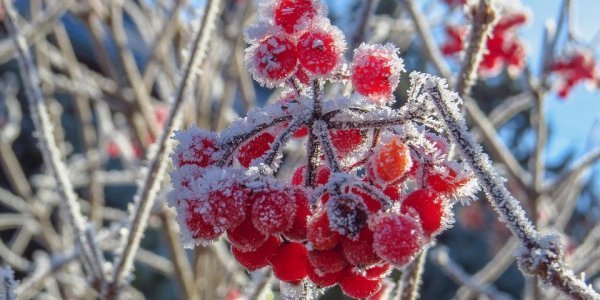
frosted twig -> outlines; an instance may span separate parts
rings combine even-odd
[[[471,88],[475,83],[478,74],[479,66],[485,54],[487,41],[495,24],[497,12],[493,7],[490,0],[480,0],[478,6],[471,6],[474,12],[470,26],[471,28],[468,42],[464,51],[464,57],[456,86],[456,91],[462,97],[469,94]]]
[[[147,224],[147,220],[166,169],[168,160],[168,154],[174,144],[170,137],[181,121],[181,112],[185,96],[194,76],[196,68],[201,64],[206,56],[206,50],[212,28],[221,4],[221,0],[209,0],[206,4],[206,11],[202,20],[201,26],[195,37],[191,48],[190,57],[187,63],[172,105],[165,128],[158,141],[158,149],[152,158],[144,180],[135,197],[134,207],[122,248],[122,254],[116,258],[113,280],[107,294],[112,297],[117,296],[119,287],[127,277],[133,266],[133,257],[139,246],[142,236]]]
[[[0,268],[0,300],[15,300],[15,290],[16,284],[14,278],[13,270],[8,267],[3,267],[5,268]]]
[[[413,300],[419,298],[419,289],[422,283],[422,275],[424,268],[425,259],[427,256],[428,249],[424,249],[418,256],[403,272],[398,284],[398,289],[396,299],[401,300]]]
[[[431,259],[436,264],[453,280],[458,284],[469,288],[475,291],[479,294],[484,295],[491,299],[513,299],[510,295],[499,291],[492,285],[482,285],[475,281],[458,265],[450,258],[446,249],[442,247],[439,247],[431,251]]]
[[[102,270],[103,258],[95,256],[99,251],[98,245],[88,239],[85,233],[85,220],[81,213],[73,187],[68,177],[68,172],[64,163],[61,159],[62,156],[57,146],[45,101],[39,86],[39,79],[36,68],[23,38],[16,27],[15,21],[17,17],[11,2],[7,0],[1,0],[6,12],[4,23],[11,35],[17,51],[22,80],[25,87],[27,98],[29,102],[33,120],[38,133],[39,144],[44,160],[49,167],[58,184],[58,191],[62,196],[72,226],[76,235],[76,241],[82,252],[82,261],[86,270],[93,280],[93,285],[98,285],[105,281]]]
[[[563,260],[563,252],[554,235],[543,235],[537,232],[529,220],[525,217],[525,213],[517,201],[506,188],[502,179],[495,171],[488,156],[484,153],[468,131],[457,107],[460,100],[457,95],[448,91],[443,80],[425,77],[431,98],[445,123],[448,132],[460,152],[462,157],[469,165],[478,179],[492,205],[496,210],[500,218],[520,241],[522,245],[518,258],[521,269],[527,273],[538,276],[542,281],[555,287],[571,297],[590,299],[600,298],[596,292],[573,274],[571,270],[567,269]]]

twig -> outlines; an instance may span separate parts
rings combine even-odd
[[[143,182],[139,188],[136,196],[132,215],[124,241],[122,253],[115,261],[115,270],[113,280],[106,296],[117,296],[118,289],[132,269],[133,257],[138,248],[144,231],[147,224],[147,220],[166,169],[168,160],[168,153],[174,144],[170,137],[181,121],[181,112],[185,96],[194,76],[196,68],[202,63],[205,57],[210,34],[220,6],[220,0],[209,0],[206,4],[206,11],[202,20],[201,26],[196,35],[191,48],[190,57],[187,63],[172,105],[165,129],[158,141],[158,150],[151,160]]]
[[[67,168],[61,159],[61,155],[56,143],[50,123],[48,111],[39,86],[39,79],[36,68],[32,61],[31,55],[23,38],[18,31],[15,24],[16,14],[9,0],[1,0],[7,13],[4,19],[4,23],[13,40],[18,54],[19,66],[26,91],[27,98],[30,104],[30,109],[35,126],[37,130],[42,154],[53,175],[56,179],[59,192],[62,196],[69,215],[69,220],[75,232],[78,246],[82,249],[82,261],[88,273],[97,284],[104,282],[103,267],[103,258],[96,255],[99,251],[98,245],[86,237],[85,220],[81,214],[77,197],[68,176]]]
[[[413,300],[419,298],[419,289],[422,283],[422,275],[424,268],[425,259],[427,256],[428,249],[424,249],[418,256],[403,272],[401,279],[399,280],[397,293],[396,298],[400,300]]]

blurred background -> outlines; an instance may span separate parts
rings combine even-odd
[[[167,0],[74,1],[66,0],[15,0],[20,31],[30,46],[40,73],[42,90],[50,110],[57,140],[78,193],[84,214],[95,223],[106,258],[111,261],[118,239],[110,230],[123,224],[136,189],[136,180],[146,152],[164,123],[193,29],[203,15],[205,1]],[[591,284],[600,270],[598,247],[600,230],[595,227],[600,219],[600,183],[598,154],[579,167],[582,158],[600,148],[600,104],[596,61],[600,32],[596,18],[600,2],[591,0],[539,1],[504,4],[500,19],[519,13],[526,15],[526,21],[512,26],[506,38],[519,42],[523,47],[522,63],[500,60],[492,71],[481,75],[471,94],[501,143],[510,152],[509,163],[481,133],[478,122],[469,124],[508,180],[509,186],[540,229],[552,228],[562,233],[575,270],[585,271]],[[0,265],[14,268],[17,279],[30,284],[26,295],[51,298],[94,298],[94,294],[85,288],[81,267],[75,262],[62,262],[74,245],[72,230],[65,220],[65,210],[55,191],[55,181],[45,167],[37,144],[11,41],[4,26],[0,32]],[[182,250],[173,216],[164,205],[168,182],[160,193],[136,260],[131,295],[153,299],[181,299],[191,297],[179,275],[184,267],[190,270],[200,299],[237,299],[252,278],[231,260],[224,241],[213,247]],[[256,18],[256,1],[226,0],[222,6],[207,56],[185,110],[185,122],[218,131],[253,107],[275,100],[280,91],[261,87],[251,79],[243,64],[243,26]],[[515,298],[540,297],[535,284],[523,277],[512,256],[517,244],[483,197],[468,206],[455,205],[456,223],[438,239],[438,246],[447,247],[450,257],[466,272]],[[403,0],[328,0],[329,16],[346,34],[349,47],[345,59],[351,59],[352,48],[362,43],[394,43],[399,47],[408,71],[440,72],[432,63]],[[414,0],[440,48],[452,43],[447,27],[469,24],[461,1]],[[479,295],[454,281],[434,259],[427,259],[421,292],[422,299],[469,299]],[[555,63],[569,60],[576,53],[586,53],[591,61],[590,76],[578,80],[564,97],[558,95],[568,76]],[[541,141],[544,155],[543,188],[535,188],[531,182],[532,158]],[[459,53],[445,53],[444,62],[454,75],[460,70]],[[399,107],[404,102],[408,80],[402,80],[396,95]],[[547,132],[547,141],[539,139],[538,108],[543,112],[542,132]],[[325,299],[341,299],[341,292],[335,288],[325,292]],[[182,255],[187,259],[187,267],[174,259]]]

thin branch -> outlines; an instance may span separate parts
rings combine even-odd
[[[397,298],[401,300],[414,300],[419,298],[419,289],[422,283],[422,276],[424,269],[425,259],[427,256],[428,249],[424,249],[410,265],[405,269],[399,282],[401,282],[402,286],[398,286],[398,291]]]
[[[136,196],[132,215],[124,240],[122,254],[116,258],[114,276],[107,295],[112,297],[117,296],[119,287],[127,277],[133,266],[133,257],[140,244],[142,236],[147,224],[147,220],[165,172],[168,160],[168,154],[174,144],[170,137],[181,122],[181,113],[185,96],[194,76],[196,69],[204,60],[209,39],[221,2],[220,0],[208,0],[201,26],[196,35],[191,48],[190,57],[187,63],[172,105],[169,116],[165,126],[166,130],[162,134],[158,141],[158,149],[155,155],[151,158],[149,167],[142,184],[139,188]]]
[[[7,0],[1,0],[6,12],[4,19],[4,24],[11,35],[17,51],[21,78],[26,90],[27,98],[29,102],[33,120],[38,133],[41,151],[45,162],[49,167],[58,184],[58,191],[61,195],[68,213],[71,225],[75,231],[78,246],[82,249],[82,262],[89,262],[89,264],[84,263],[87,272],[97,284],[104,282],[103,267],[103,258],[95,256],[99,251],[98,245],[88,239],[85,233],[85,220],[81,213],[73,187],[68,177],[68,170],[61,158],[62,156],[57,146],[49,116],[48,110],[39,86],[39,79],[37,71],[23,37],[16,28],[15,21],[17,17],[11,2]]]

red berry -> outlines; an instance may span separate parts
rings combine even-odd
[[[359,48],[354,51],[353,63],[351,69],[351,77],[352,83],[356,91],[360,94],[368,97],[372,100],[379,103],[385,103],[391,101],[393,98],[392,94],[399,82],[399,75],[404,69],[402,61],[397,55],[398,49],[391,44],[381,45],[367,45],[363,43]]]
[[[249,167],[252,161],[266,154],[269,149],[270,151],[270,145],[274,142],[275,138],[272,134],[267,132],[263,132],[252,139],[242,146],[240,147],[239,152],[237,157],[241,165],[245,167]]]
[[[320,166],[317,170],[315,181],[316,185],[321,185],[325,184],[329,181],[329,177],[332,172],[325,166]],[[306,168],[306,165],[302,165],[296,169],[292,175],[291,180],[292,185],[304,185]]]
[[[391,271],[392,270],[391,265],[387,264],[388,263],[384,263],[382,264],[378,264],[368,268],[365,271],[365,277],[371,279],[379,279],[383,278],[388,275]]]
[[[436,233],[441,229],[443,222],[442,223],[445,214],[444,209],[445,204],[442,198],[436,192],[425,189],[420,189],[409,194],[402,202],[402,207],[401,209],[402,213],[409,214],[412,212],[416,213],[419,219],[423,231],[426,235],[430,236]]]
[[[238,184],[234,184],[230,186],[221,187],[208,193],[207,200],[209,205],[208,210],[208,220],[216,226],[221,226],[227,229],[234,228],[243,222],[246,217],[246,205],[249,195],[249,190],[243,186]]]
[[[366,298],[376,293],[380,289],[382,284],[381,280],[377,280],[369,279],[360,275],[356,274],[349,267],[344,275],[340,278],[339,282],[338,282],[343,292],[347,295],[354,298]]]
[[[239,263],[250,271],[256,270],[266,266],[270,263],[267,261],[276,254],[281,243],[279,237],[271,236],[268,240],[255,250],[246,252],[236,248],[237,247],[232,247],[232,253],[235,258]]]
[[[296,68],[298,56],[296,47],[292,41],[282,36],[269,36],[257,44],[251,46],[246,50],[245,61],[247,68],[257,82],[270,87],[278,85],[282,83],[292,75],[294,74]]]
[[[344,269],[348,265],[348,261],[344,257],[340,247],[335,248],[327,250],[314,250],[309,252],[308,257],[310,264],[321,273],[325,274],[338,272]]]
[[[307,276],[308,272],[307,263],[308,265],[308,252],[305,246],[299,243],[293,242],[287,243],[280,246],[276,254],[270,260],[271,265],[274,273],[277,278],[283,281],[289,282],[293,282],[301,280]]]
[[[184,210],[183,214],[185,217],[185,223],[186,227],[190,234],[192,238],[200,240],[200,242],[206,242],[214,240],[218,238],[223,232],[223,228],[221,227],[212,225],[205,217],[205,213],[203,215],[200,201],[187,200],[189,201],[184,201],[181,206]]]
[[[372,157],[370,163],[370,167],[374,175],[378,180],[386,183],[390,183],[399,179],[409,171],[412,165],[412,162],[409,149],[398,136],[393,136],[390,140],[376,147],[375,152]]]
[[[317,7],[313,0],[281,0],[276,6],[274,10],[274,23],[282,27],[286,33],[290,34],[296,32],[302,25],[306,26],[306,23],[312,19],[317,13]]]
[[[312,244],[312,248],[316,250],[325,250],[333,248],[337,245],[340,239],[339,233],[331,229],[329,220],[326,211],[320,211],[315,214],[309,221],[307,225],[307,237],[308,241]]]
[[[256,191],[252,194],[253,204],[251,217],[254,225],[258,230],[268,235],[282,232],[287,230],[293,225],[295,210],[295,200],[290,196],[289,191],[274,189],[267,186],[264,190]]]
[[[425,174],[425,182],[430,188],[439,193],[447,195],[452,195],[458,192],[462,188],[471,183],[474,178],[472,175],[460,169],[460,165],[447,163],[439,168]]]
[[[310,83],[310,78],[306,71],[299,67],[295,75],[296,77],[300,82],[302,84],[306,86],[308,86]]]
[[[311,281],[319,288],[323,288],[333,286],[344,272],[343,270],[337,272],[329,273],[323,273],[317,269],[309,263],[308,266],[308,276]]]
[[[231,244],[241,251],[251,251],[256,249],[262,245],[268,238],[268,236],[257,230],[253,224],[252,219],[248,217],[238,226],[236,228],[228,230],[227,233],[228,238]]]
[[[303,189],[298,188],[293,191],[292,196],[294,199],[296,210],[293,222],[291,228],[287,230],[283,233],[286,238],[290,240],[297,241],[302,241],[306,240],[307,232],[307,225],[309,216],[312,214],[306,193],[307,192]]]
[[[360,130],[356,129],[348,129],[346,130],[343,129],[339,130],[330,130],[329,132],[332,144],[335,149],[340,156],[345,156],[349,154],[358,148],[362,143],[364,139],[363,135]]]
[[[174,160],[175,165],[179,167],[192,164],[201,167],[206,167],[214,163],[218,160],[218,150],[216,139],[217,139],[216,134],[200,129],[197,127],[193,127],[185,131],[179,131],[175,133],[175,139],[179,141],[179,143],[174,152],[175,153]]]
[[[381,258],[376,254],[373,248],[373,232],[368,228],[363,228],[360,232],[356,240],[344,238],[342,242],[342,246],[343,252],[348,261],[353,265],[358,266],[369,266],[380,262]]]
[[[342,54],[345,48],[345,43],[343,39],[343,35],[338,28],[331,25],[326,25],[320,28],[315,27],[305,33],[299,38],[298,45],[299,61],[302,67],[309,73],[316,76],[322,76],[327,75],[333,71],[337,66],[341,64]]]
[[[392,264],[401,266],[409,262],[421,250],[423,233],[420,224],[413,218],[409,216],[390,213],[380,213],[371,220],[370,227],[374,232],[373,239],[373,247],[377,255],[386,261]]]

